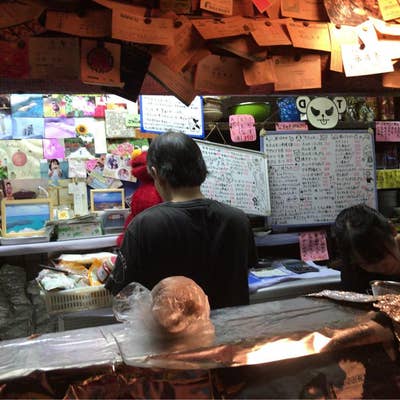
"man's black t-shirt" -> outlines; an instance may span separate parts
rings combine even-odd
[[[166,202],[152,207],[137,215],[127,228],[121,250],[122,256],[118,257],[114,270],[106,285],[114,295],[130,282],[136,281],[150,289],[165,277],[182,275],[192,279],[203,288],[208,297],[212,309],[238,305],[249,304],[248,269],[256,263],[256,252],[253,233],[247,216],[240,210],[210,199],[197,199],[183,202]],[[123,257],[127,267],[123,274]]]

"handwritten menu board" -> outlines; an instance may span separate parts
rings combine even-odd
[[[267,156],[271,207],[271,225],[280,226],[313,225],[333,222],[340,211],[349,206],[360,203],[365,203],[372,207],[376,208],[376,186],[374,164],[374,158],[373,135],[367,131],[325,131],[321,133],[292,131],[279,133],[270,131],[262,139],[262,148]]]
[[[141,131],[146,132],[163,133],[171,130],[182,132],[190,136],[200,138],[204,137],[203,110],[202,98],[198,95],[188,107],[174,96],[142,95],[139,101],[141,121]]]
[[[268,177],[266,156],[261,152],[238,148],[231,146],[202,141],[197,141],[202,153],[208,169],[209,173],[204,183],[202,184],[201,189],[205,196],[236,207],[251,215],[270,215],[270,206]]]

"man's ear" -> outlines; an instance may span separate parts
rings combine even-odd
[[[388,221],[392,234],[394,237],[397,236],[398,233],[394,225],[391,221]]]
[[[148,167],[148,172],[150,176],[154,179],[157,177],[158,177],[157,171],[155,167],[153,166],[149,168]]]

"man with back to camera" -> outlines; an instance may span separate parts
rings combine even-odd
[[[106,283],[106,287],[115,295],[130,282],[139,282],[150,290],[161,280],[169,276],[177,276],[182,275],[192,279],[199,284],[207,295],[212,309],[249,304],[248,269],[255,264],[257,259],[253,233],[248,219],[244,212],[238,209],[204,197],[200,189],[208,172],[200,148],[192,138],[180,132],[167,132],[154,139],[149,148],[147,158],[147,167],[164,202],[143,211],[134,218],[128,227],[113,271]]]

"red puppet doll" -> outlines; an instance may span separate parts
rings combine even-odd
[[[126,220],[124,226],[124,231],[134,217],[142,211],[163,201],[162,200],[154,185],[154,181],[147,171],[146,163],[147,157],[147,152],[143,152],[132,159],[131,165],[132,167],[132,174],[138,179],[139,185],[138,187],[132,196],[131,201],[131,211]],[[117,237],[117,245],[120,247],[123,241],[124,232]]]

